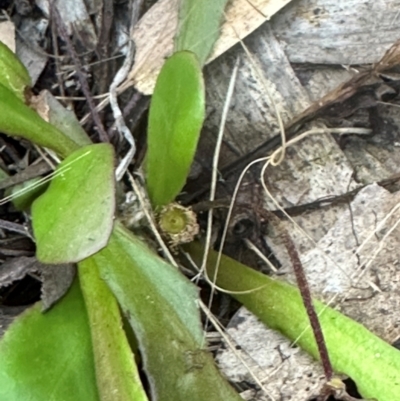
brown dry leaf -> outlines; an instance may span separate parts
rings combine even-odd
[[[344,1],[330,0],[300,0],[293,2],[272,21],[274,33],[286,44],[285,51],[291,63],[303,63],[344,65],[365,64],[376,63],[384,53],[400,35],[400,29],[397,10],[399,6],[398,0],[387,0],[383,1],[369,0],[348,0]]]
[[[32,96],[30,100],[30,106],[35,109],[40,116],[46,121],[57,127],[61,131],[77,143],[83,146],[87,145],[91,143],[89,138],[77,119],[74,113],[66,108],[48,91],[44,90],[37,96]]]
[[[132,85],[141,92],[147,95],[152,94],[156,78],[166,58],[173,53],[173,40],[176,33],[178,18],[178,0],[160,0],[147,12],[137,25],[132,36],[136,46],[136,56],[135,63],[124,86],[125,88]],[[292,0],[232,0],[228,6],[225,17],[226,21],[221,28],[221,35],[214,48],[213,52],[207,62],[211,61],[223,53],[248,35],[271,17]]]
[[[400,192],[391,193],[376,184],[371,184],[360,191],[351,203],[342,205],[332,209],[319,209],[293,219],[312,239],[307,238],[304,233],[293,227],[291,222],[283,222],[289,230],[298,250],[311,288],[315,296],[337,308],[343,313],[359,322],[388,342],[393,344],[400,336],[400,329],[398,311],[400,303],[399,239],[400,206]],[[280,271],[287,281],[296,282],[286,251],[277,237],[269,236],[267,241],[282,264]]]
[[[28,274],[37,271],[35,264],[37,259],[30,257],[22,256],[20,257],[13,258],[3,263],[0,267],[0,288],[5,287],[9,285],[15,281],[20,280]]]
[[[0,41],[7,45],[14,53],[15,51],[15,29],[14,24],[10,21],[5,21],[0,23]]]
[[[400,62],[400,42],[398,39],[386,52],[382,59],[378,62],[374,69],[375,73],[381,73],[385,71],[386,70],[398,65]]]
[[[21,257],[13,258],[3,263],[0,267],[0,287],[6,287],[14,282],[22,279],[27,275],[34,273],[39,273],[38,277],[42,282],[42,310],[46,311],[64,295],[70,287],[75,276],[75,269],[74,265],[68,264],[57,265],[43,264],[37,261],[36,257],[27,257],[23,256]],[[3,305],[0,308],[0,319],[2,313]]]
[[[236,383],[254,383],[254,379],[247,368],[262,382],[266,392],[256,388],[252,388],[240,396],[246,400],[269,401],[303,401],[319,394],[325,382],[325,378],[321,365],[297,347],[292,347],[290,343],[277,332],[267,327],[262,323],[250,312],[242,306],[234,316],[228,325],[226,333],[237,348],[224,347],[219,350],[216,357],[219,368],[232,381]],[[241,361],[238,356],[247,363],[247,367]]]
[[[313,117],[335,104],[342,103],[356,94],[362,86],[370,85],[376,83],[382,82],[379,76],[400,63],[400,41],[398,40],[387,50],[381,60],[370,70],[356,74],[350,79],[338,87],[328,93],[316,102],[315,102],[307,109],[296,117],[297,118],[291,122],[294,124],[304,120]]]
[[[54,3],[70,35],[74,34],[75,38],[83,45],[85,49],[92,50],[96,48],[97,42],[97,38],[94,26],[89,11],[97,11],[99,7],[92,3],[81,0],[71,0],[67,1],[57,0]],[[47,0],[38,0],[37,4],[47,18],[49,18],[50,10],[50,2]]]
[[[244,41],[260,69],[285,124],[291,127],[296,120],[297,135],[326,122],[328,112],[341,110],[339,121],[327,126],[372,128],[373,132],[369,137],[351,135],[333,138],[329,135],[311,136],[286,149],[286,156],[281,165],[268,168],[264,176],[268,189],[280,205],[288,209],[345,194],[362,185],[398,176],[400,155],[398,104],[400,99],[398,77],[387,70],[398,64],[399,52],[398,36],[391,34],[397,14],[385,26],[379,25],[374,30],[364,23],[385,14],[391,2],[352,1],[352,13],[348,13],[348,2],[336,2],[335,13],[325,12],[335,7],[332,0],[299,0],[286,7]],[[398,310],[400,303],[399,245],[400,193],[391,193],[376,184],[367,186],[341,204],[325,202],[322,207],[294,215],[293,219],[305,231],[299,232],[290,221],[284,220],[300,254],[314,296],[327,302],[333,299],[332,306],[361,323],[391,344],[400,337]],[[227,145],[222,149],[221,172],[238,163],[238,154],[248,161],[267,155],[266,146],[274,140],[279,132],[275,112],[257,74],[241,48],[237,46],[205,69],[208,111],[200,146],[199,165],[206,166],[220,122],[223,100],[233,65],[239,57],[241,62],[224,136]],[[228,332],[245,360],[276,400],[304,401],[310,392],[314,393],[320,384],[319,370],[305,363],[305,372],[313,372],[310,382],[296,358],[305,354],[288,355],[289,345],[282,338],[275,344],[276,333],[263,328],[254,318],[247,319],[243,310],[239,313],[240,325],[229,324]],[[234,382],[254,383],[246,369],[239,363],[230,349],[220,349],[217,357],[227,377]],[[279,277],[295,284],[290,261],[278,235],[269,232],[265,239],[273,256],[280,262]],[[382,50],[375,53],[374,66],[360,66],[358,70],[329,65],[333,60],[326,55],[344,53],[360,64],[371,63],[371,48]],[[310,65],[307,58],[295,65],[296,45],[304,49],[322,49],[319,61],[322,65]],[[246,394],[253,400],[271,400],[268,396],[250,387]],[[276,205],[265,195],[264,208],[275,211]],[[284,386],[271,375],[274,369],[286,379]],[[389,103],[384,103],[380,94],[384,87],[392,89],[384,92]],[[319,23],[312,32],[310,41],[310,25],[318,19]],[[258,170],[253,173],[255,183],[260,178]],[[324,121],[314,121],[323,111]],[[378,116],[381,122],[377,130],[375,122]],[[343,40],[348,40],[348,47],[342,48]],[[311,16],[311,22],[304,21],[306,15]],[[278,140],[268,151],[279,146]],[[209,171],[205,170],[204,176],[209,180]],[[379,27],[381,36],[374,38]],[[365,34],[362,38],[358,35],[361,30]],[[300,379],[297,385],[291,378]],[[227,175],[223,175],[225,188]],[[254,335],[254,345],[249,343]],[[289,32],[284,38],[281,32]],[[261,356],[266,349],[267,357]],[[346,12],[338,10],[343,6]]]
[[[44,43],[49,22],[48,19],[43,17],[38,13],[33,16],[25,17],[22,19],[18,29],[19,34],[16,38],[16,54],[21,62],[24,64],[31,78],[33,86],[35,84],[46,65],[48,60],[46,53],[41,50],[41,45]]]

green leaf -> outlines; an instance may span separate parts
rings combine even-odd
[[[0,182],[8,178],[9,176],[9,174],[2,168],[0,168]]]
[[[114,180],[114,162],[113,149],[110,144],[97,144],[81,148],[66,159],[57,167],[56,174],[47,191],[33,203],[32,210],[33,229],[37,244],[37,258],[44,263],[63,263],[76,262],[88,257],[105,246],[112,231],[115,204],[114,193],[115,189]]]
[[[148,401],[147,397],[142,386],[133,355],[123,329],[119,307],[114,296],[99,275],[98,268],[93,256],[79,263],[79,276],[89,318],[95,363],[96,377],[101,401]]]
[[[220,34],[220,27],[223,20],[223,12],[228,0],[182,0],[179,12],[179,19],[178,34],[175,40],[175,51],[187,50],[196,54],[202,66],[205,63],[214,45]]]
[[[21,101],[25,101],[25,88],[31,86],[31,80],[27,70],[23,64],[19,60],[15,55],[4,43],[0,41],[0,83],[15,94]]]
[[[148,133],[148,147],[146,163],[147,183],[150,198],[154,206],[161,206],[170,203],[179,193],[185,184],[195,152],[205,113],[205,102],[204,85],[200,66],[194,54],[189,52],[178,52],[166,61],[158,77],[150,107]]]
[[[242,400],[222,377],[215,366],[212,356],[203,348],[203,338],[197,306],[197,290],[179,271],[159,258],[141,242],[116,223],[116,228],[111,237],[108,246],[93,256],[102,276],[117,298],[137,337],[151,388],[153,401],[221,401],[239,401]]]
[[[363,326],[318,301],[314,301],[314,305],[319,316],[320,321],[332,364],[336,372],[344,373],[354,380],[361,395],[366,398],[374,398],[380,401],[392,401],[399,398],[400,390],[400,352],[396,349],[369,331]],[[304,306],[298,289],[292,285],[273,279],[237,262],[229,257],[222,255],[221,263],[219,267],[216,284],[226,290],[240,292],[247,291],[246,294],[231,294],[257,316],[266,325],[281,332],[291,340],[295,340],[301,335],[298,344],[315,358],[319,360],[319,354]],[[188,246],[191,255],[196,262],[201,264],[203,249],[201,245],[193,243]],[[208,273],[213,278],[217,259],[217,252],[210,251],[207,267]]]
[[[6,401],[20,401],[24,400],[35,401],[99,401],[96,385],[93,358],[90,335],[86,311],[77,279],[64,298],[45,314],[40,313],[41,307],[40,302],[19,316],[5,333],[0,343],[0,399]]]
[[[9,190],[4,193],[8,196],[9,194],[12,198],[12,202],[14,206],[17,210],[21,211],[29,209],[35,199],[45,191],[48,186],[48,182],[44,181],[43,178],[34,178],[21,183],[14,186]]]
[[[87,134],[79,122],[74,112],[63,107],[59,101],[48,91],[42,91],[39,97],[45,105],[47,109],[48,122],[55,127],[80,146],[86,146],[92,144],[92,142]]]
[[[10,90],[0,83],[0,131],[10,135],[22,137],[31,141],[41,146],[49,148],[53,150],[61,156],[65,157],[79,148],[79,145],[67,137],[61,132],[41,118],[35,111],[30,108]]]

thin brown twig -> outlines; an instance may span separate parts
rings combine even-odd
[[[110,41],[113,18],[114,18],[114,4],[113,0],[104,0],[103,5],[100,32],[98,36],[97,54],[99,60],[108,59],[110,55]],[[98,65],[94,70],[95,77],[97,77],[98,93],[104,93],[108,88],[110,79],[109,78],[111,67],[110,63],[106,62]],[[105,112],[98,112],[103,114]]]
[[[128,43],[127,53],[123,64],[114,77],[109,89],[109,94],[110,104],[118,131],[122,134],[130,146],[129,152],[125,155],[116,169],[116,174],[117,180],[120,180],[134,157],[136,152],[136,145],[135,140],[130,130],[126,124],[121,110],[118,103],[117,94],[117,89],[126,78],[130,71],[134,62],[135,47],[133,42],[131,39]],[[139,12],[142,2],[142,0],[137,0],[132,5],[130,24],[130,31],[132,32],[138,18]]]
[[[28,180],[50,172],[51,170],[50,166],[44,161],[29,166],[20,172],[12,176],[8,177],[4,179],[0,182],[0,190],[8,188],[24,182]]]
[[[287,229],[283,227],[280,220],[271,212],[264,210],[265,217],[278,231],[282,237],[282,241],[287,251],[291,261],[303,303],[307,313],[317,346],[325,376],[328,384],[333,380],[333,370],[326,344],[319,319],[313,304],[311,293],[305,273],[298,252],[292,239]]]
[[[3,229],[20,234],[21,234],[30,238],[31,238],[31,235],[30,235],[28,230],[24,225],[0,219],[0,228]]]
[[[57,79],[59,87],[59,90],[60,96],[65,97],[65,92],[62,78],[61,77],[60,70],[61,72],[60,63],[59,50],[58,46],[56,28],[55,22],[52,18],[51,21],[51,33],[52,39],[53,51],[56,56],[55,60],[56,74]]]
[[[302,299],[304,305],[311,325],[320,356],[322,365],[327,381],[331,380],[333,376],[333,370],[326,344],[320,323],[312,301],[311,293],[309,287],[299,255],[292,239],[286,229],[281,228],[283,240],[283,243],[287,250],[291,260],[296,279]]]
[[[95,124],[98,130],[99,136],[101,141],[105,142],[109,142],[109,139],[102,123],[100,119],[99,115],[92,98],[87,80],[85,76],[82,71],[83,71],[82,65],[79,58],[76,53],[68,34],[66,27],[53,1],[51,4],[51,11],[56,21],[59,34],[63,41],[66,43],[68,51],[74,62],[76,70],[77,76],[81,85],[84,96],[85,96]]]
[[[255,5],[249,0],[246,0],[247,3],[257,12],[263,17],[266,19],[268,19],[268,16],[265,14]]]
[[[103,11],[101,29],[98,39],[98,45],[97,50],[101,58],[108,57],[109,46],[110,42],[110,35],[114,13],[114,5],[112,0],[103,0]]]

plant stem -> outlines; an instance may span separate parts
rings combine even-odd
[[[333,376],[333,370],[331,362],[318,316],[313,305],[311,294],[301,261],[292,239],[286,229],[283,229],[283,243],[287,250],[291,260],[297,283],[300,291],[304,306],[308,315],[313,332],[320,356],[325,375],[327,381],[331,380]]]

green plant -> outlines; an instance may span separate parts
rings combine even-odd
[[[0,393],[9,400],[32,399],[119,400],[146,400],[126,334],[122,327],[121,309],[127,316],[137,338],[153,396],[158,400],[221,400],[240,400],[239,396],[217,371],[211,356],[205,350],[197,302],[197,289],[173,267],[163,261],[113,219],[115,204],[113,169],[114,165],[112,148],[106,144],[84,146],[69,132],[64,132],[44,121],[24,103],[18,94],[0,85],[0,103],[5,111],[0,118],[0,130],[11,135],[18,135],[53,150],[65,159],[57,168],[49,188],[32,204],[32,221],[37,244],[37,258],[46,263],[78,262],[79,279],[55,308],[42,315],[38,306],[27,311],[9,330],[0,344]],[[148,153],[148,188],[154,191],[153,200],[155,205],[162,205],[174,199],[183,185],[193,156],[204,115],[204,93],[200,64],[194,54],[180,50],[167,62],[155,93],[153,109],[157,109],[157,101],[165,95],[190,101],[193,94],[193,117],[188,119],[181,111],[182,103],[175,105],[175,115],[161,105],[158,112],[152,111],[151,126],[157,126],[157,119],[164,118],[165,123],[180,130],[172,129],[168,135],[182,135],[178,141],[187,138],[186,145],[193,149],[172,181],[166,174],[163,179],[173,186],[173,192],[168,194],[155,188],[163,183],[153,179],[157,172],[152,169],[154,146]],[[174,75],[176,69],[187,76],[185,91],[179,85],[179,81],[163,82],[162,77]],[[73,309],[77,316],[63,325],[57,326],[61,315],[67,316]],[[39,380],[33,392],[28,386],[16,384],[37,381],[38,365],[43,380]],[[88,385],[78,392],[71,392],[71,388],[78,386],[81,380]],[[60,369],[70,373],[58,381],[56,374]],[[57,344],[60,340],[73,349],[73,354]],[[32,342],[36,345],[29,352],[32,358],[24,359]],[[41,342],[37,339],[39,331],[47,333]],[[176,147],[172,146],[170,157],[176,158]],[[79,336],[85,339],[81,346],[75,342]],[[75,329],[76,319],[85,322]],[[151,142],[162,140],[156,136]],[[181,149],[178,155],[185,157]],[[164,165],[172,162],[164,159]]]
[[[166,61],[158,77],[150,109],[148,131],[148,150],[146,162],[147,184],[150,198],[154,206],[159,207],[172,202],[183,187],[195,152],[200,131],[203,123],[205,111],[205,100],[204,85],[201,71],[201,67],[195,54],[187,51],[181,51],[176,53]]]
[[[0,131],[25,138],[56,151],[64,160],[58,167],[47,191],[33,202],[32,218],[37,247],[37,257],[47,263],[78,262],[78,277],[65,297],[47,313],[41,314],[39,304],[25,312],[10,328],[0,343],[0,396],[10,401],[25,399],[83,400],[147,400],[147,395],[143,389],[133,357],[136,348],[131,345],[122,321],[125,316],[136,337],[153,398],[157,400],[237,400],[241,399],[218,372],[210,355],[206,351],[199,317],[197,289],[174,267],[160,258],[144,243],[113,219],[115,202],[113,149],[107,144],[89,145],[85,134],[76,134],[74,125],[60,127],[47,123],[25,104],[22,95],[28,82],[26,72],[16,59],[6,51],[2,55],[11,70],[17,63],[15,85],[0,79]],[[173,201],[184,185],[193,157],[204,116],[204,86],[201,68],[216,37],[208,32],[216,32],[226,0],[197,2],[192,0],[183,3],[180,19],[181,29],[176,42],[176,52],[165,64],[159,76],[151,105],[149,121],[149,147],[145,162],[147,187],[153,206],[158,209]],[[366,396],[385,401],[393,400],[398,389],[399,353],[387,346],[360,326],[333,311],[329,311],[322,320],[328,343],[336,368],[353,376]],[[275,282],[224,258],[218,277],[218,284],[230,290],[249,290],[268,284],[268,293],[260,291],[236,297],[267,323],[294,339],[308,324],[300,296],[295,289],[279,282]],[[360,343],[369,362],[363,367],[347,361],[345,354]],[[318,357],[313,336],[308,331],[300,344],[314,356]],[[368,370],[374,362],[381,363],[383,373],[371,378]],[[197,245],[190,245],[191,254],[198,259],[201,252]],[[205,25],[198,15],[206,15],[210,25]],[[348,339],[338,322],[353,335]],[[374,356],[377,351],[385,357],[378,361]],[[203,8],[202,13],[194,12],[194,6]],[[367,341],[371,348],[367,350],[362,341]],[[288,320],[285,314],[290,314],[294,320]],[[346,349],[343,343],[352,340]]]
[[[399,372],[400,368],[400,352],[396,349],[370,332],[366,328],[318,301],[314,301],[314,305],[318,313],[332,365],[336,372],[346,374],[357,383],[359,392],[366,398],[375,398],[380,401],[388,401],[396,399],[400,390]],[[298,344],[315,358],[320,359],[318,350],[302,300],[299,290],[293,286],[255,271],[228,257],[223,255],[216,279],[216,284],[229,292],[269,327],[278,330],[293,341],[297,340]],[[196,262],[201,263],[203,255],[203,247],[197,243],[192,243],[186,247]],[[208,258],[207,269],[210,277],[214,276],[217,259],[217,252],[211,251]]]

